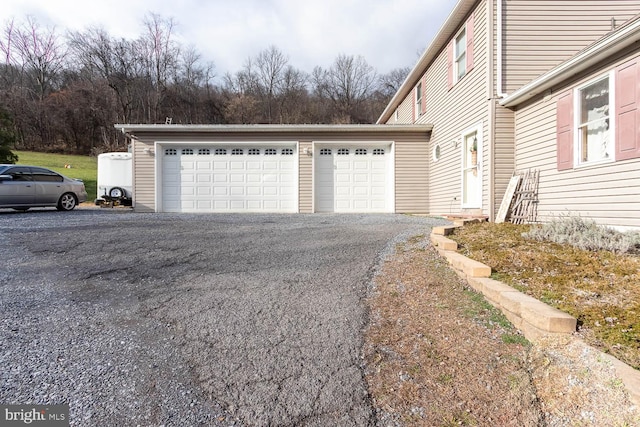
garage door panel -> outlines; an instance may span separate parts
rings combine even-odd
[[[384,147],[362,143],[355,145],[344,144],[345,146],[334,145],[330,148],[317,144],[314,156],[315,167],[314,178],[315,210],[319,212],[393,212],[392,193],[393,178],[391,165],[392,159],[390,146]]]
[[[282,211],[293,212],[297,211],[297,157],[294,144],[285,148],[252,146],[245,148],[238,144],[228,143],[206,146],[178,148],[164,147],[161,151],[164,155],[162,163],[162,211],[194,211],[199,212],[214,211]]]
[[[249,186],[246,191],[248,196],[259,196],[261,195],[262,191],[261,187],[253,186]]]

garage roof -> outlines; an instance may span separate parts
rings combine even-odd
[[[115,124],[114,127],[120,130],[124,133],[130,134],[151,132],[172,133],[183,133],[187,132],[204,133],[302,133],[320,132],[322,133],[345,132],[370,132],[375,133],[398,132],[430,132],[433,128],[433,124],[424,124],[418,125],[408,124],[388,125],[368,124],[346,125],[313,124],[295,125],[236,125],[192,125],[170,124]]]

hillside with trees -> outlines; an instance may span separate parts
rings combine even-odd
[[[144,20],[140,36],[133,40],[113,37],[102,28],[87,28],[83,31],[63,33],[41,25],[30,16],[21,22],[14,20],[5,23],[0,39],[0,52],[3,58],[0,68],[0,106],[3,130],[10,137],[5,145],[12,149],[94,155],[101,152],[125,149],[126,140],[112,125],[118,123],[162,124],[170,117],[173,124],[258,124],[373,123],[405,78],[410,68],[399,68],[381,76],[362,56],[339,54],[327,69],[317,66],[309,73],[294,67],[286,54],[272,45],[245,60],[242,69],[217,75],[213,64],[204,61],[196,48],[182,46],[178,41],[175,20],[149,13]]]

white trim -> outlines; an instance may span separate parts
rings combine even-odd
[[[452,57],[453,62],[452,67],[453,77],[452,81],[453,85],[457,84],[469,71],[467,68],[467,57],[468,53],[467,50],[468,45],[467,40],[468,42],[467,26],[465,21],[460,30],[455,34],[452,40],[453,46],[453,59]],[[465,71],[463,75],[459,77],[459,66],[460,54],[457,50],[458,43],[457,40],[462,34],[464,31],[464,41],[463,45],[464,49],[464,62]]]
[[[615,162],[616,142],[616,116],[617,112],[615,108],[615,69],[601,74],[578,86],[572,91],[573,99],[573,111],[575,112],[573,116],[573,139],[574,169],[578,169],[598,165]],[[610,158],[593,161],[581,162],[581,134],[579,130],[581,123],[580,117],[581,113],[580,98],[580,91],[585,88],[608,77],[609,89],[609,146],[611,151]]]
[[[462,209],[483,209],[483,166],[482,161],[483,157],[483,130],[482,121],[460,132],[461,142],[460,172],[461,206]],[[478,194],[478,201],[479,205],[465,203],[465,158],[466,154],[465,137],[466,137],[475,133],[477,140],[477,176],[479,177],[477,190]]]
[[[498,98],[504,98],[508,96],[507,94],[503,92],[503,51],[502,53],[503,45],[502,41],[503,31],[503,18],[502,14],[503,10],[503,6],[502,4],[504,0],[497,0],[497,32],[496,36],[497,40],[497,48],[496,46],[497,53],[496,64],[497,68],[496,73],[496,94]]]

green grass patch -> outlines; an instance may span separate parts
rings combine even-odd
[[[84,181],[85,187],[88,194],[88,201],[92,201],[96,197],[97,191],[97,158],[89,156],[70,155],[23,151],[14,151],[19,157],[17,164],[46,167],[70,178],[81,179]],[[65,165],[70,165],[70,168],[65,168]]]
[[[508,224],[485,224],[470,224],[457,230],[450,238],[458,243],[460,252],[473,259],[490,266],[495,272],[492,277],[502,281],[529,295],[572,315],[578,319],[585,340],[594,346],[612,354],[635,368],[640,370],[640,268],[640,255],[619,253],[608,250],[589,250],[577,248],[571,244],[529,239],[524,236],[532,227]]]

